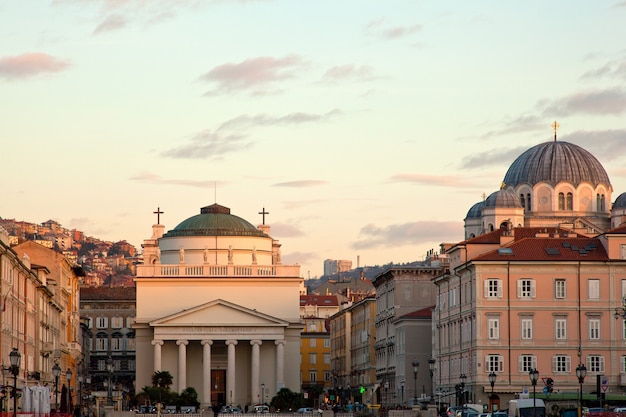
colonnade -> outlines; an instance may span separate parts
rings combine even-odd
[[[250,387],[250,396],[251,402],[255,402],[259,397],[261,358],[260,352],[261,346],[264,342],[272,342],[258,339],[246,340],[229,339],[224,341],[227,348],[226,391],[229,395],[227,402],[232,402],[236,397],[236,364],[235,359],[238,342],[249,342],[251,346]],[[201,339],[203,361],[202,372],[202,388],[200,398],[201,404],[211,404],[211,372],[212,368],[211,358],[213,339]],[[178,347],[178,368],[177,387],[179,393],[188,387],[187,382],[187,350],[190,340],[184,339],[179,339],[174,341]],[[272,340],[275,346],[276,364],[275,374],[277,387],[284,386],[285,378],[285,347],[286,341],[282,339]],[[155,339],[151,342],[154,348],[154,372],[162,371],[162,350],[165,340]]]

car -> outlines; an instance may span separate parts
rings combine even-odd
[[[446,413],[448,417],[455,417],[457,413],[458,410],[462,410],[464,408],[460,406],[452,406],[447,408]]]
[[[253,412],[256,413],[269,413],[269,407],[266,405],[256,405],[255,407],[254,405]]]
[[[623,407],[619,406],[621,407],[617,407],[612,411],[614,412],[618,412],[623,413],[621,412],[626,412],[626,407]]]
[[[309,407],[302,407],[304,408],[300,408],[295,412],[299,414],[304,414],[313,413],[313,408]]]
[[[508,417],[508,413],[503,411],[496,411],[498,412],[493,412],[488,414],[488,417]]]

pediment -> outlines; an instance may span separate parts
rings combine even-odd
[[[151,321],[149,326],[158,327],[209,326],[236,326],[240,327],[244,326],[267,327],[287,327],[289,323],[278,318],[221,299],[217,299],[207,303],[194,307]]]

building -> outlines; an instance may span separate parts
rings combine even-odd
[[[553,390],[563,393],[595,392],[598,377],[606,377],[608,393],[622,393],[626,387],[626,339],[623,298],[626,294],[626,230],[623,225],[625,194],[620,195],[611,206],[612,186],[604,169],[594,156],[578,146],[555,140],[532,147],[517,158],[506,173],[501,189],[469,209],[465,221],[466,240],[446,249],[451,269],[434,280],[437,287],[437,306],[434,313],[436,362],[435,385],[440,398],[451,403],[470,401],[486,404],[491,408],[506,408],[508,400],[530,387],[529,371],[539,371],[538,396],[542,396],[544,381],[551,379],[554,383]],[[576,368],[586,368],[587,376],[581,387],[576,374]],[[490,373],[496,378],[493,387],[489,381]]]
[[[324,262],[324,275],[327,276],[337,275],[343,272],[350,271],[352,268],[352,261],[348,260],[343,260],[326,259]]]
[[[397,326],[398,319],[408,314],[434,305],[436,301],[436,288],[431,281],[442,273],[445,263],[445,256],[436,256],[432,255],[428,260],[419,266],[389,268],[375,277],[373,283],[376,289],[376,340],[375,344],[376,360],[376,375],[378,386],[378,402],[385,407],[398,406],[401,400],[397,395],[403,383],[406,383],[407,375],[412,375],[412,363],[415,359],[426,365],[431,357],[431,351],[411,351],[417,344],[409,344],[411,339],[432,340],[432,330],[421,327],[423,333],[408,334],[403,331],[404,326]],[[420,372],[417,382],[418,386],[429,386],[430,380],[428,373]]]
[[[270,236],[270,227],[264,224],[255,227],[247,221],[230,213],[230,208],[215,204],[201,208],[200,213],[183,221],[166,233],[160,221],[160,209],[151,239],[143,240],[143,265],[138,265],[135,282],[137,291],[137,315],[135,324],[137,360],[136,379],[138,388],[149,384],[155,371],[168,371],[173,375],[174,389],[179,392],[193,386],[199,394],[199,400],[204,407],[219,404],[252,405],[260,402],[262,393],[271,399],[283,386],[296,392],[300,391],[300,335],[303,325],[300,316],[300,292],[303,282],[298,265],[282,265],[280,243]]]

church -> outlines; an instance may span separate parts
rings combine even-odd
[[[200,213],[187,218],[167,233],[158,216],[150,237],[143,242],[143,264],[138,265],[135,282],[137,295],[135,328],[137,357],[136,370],[136,386],[138,391],[151,383],[151,376],[158,371],[168,371],[173,377],[173,390],[180,392],[189,387],[195,388],[202,407],[231,404],[243,406],[267,402],[282,388],[300,391],[300,335],[302,328],[299,312],[299,296],[303,283],[299,265],[284,265],[281,261],[281,244],[270,236],[270,228],[265,222],[257,227],[230,212],[229,208],[216,204],[200,208]]]

